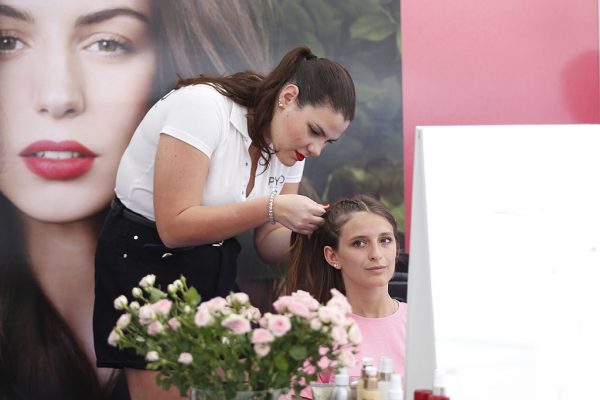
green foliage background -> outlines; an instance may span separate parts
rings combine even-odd
[[[259,18],[266,22],[265,30],[273,61],[278,59],[292,47],[299,44],[308,44],[316,55],[333,59],[347,68],[353,77],[357,90],[357,104],[356,117],[341,140],[326,148],[321,157],[307,160],[304,179],[313,187],[305,189],[325,202],[332,202],[341,197],[359,193],[370,193],[382,200],[392,211],[398,222],[400,230],[404,230],[402,118],[401,79],[400,0],[254,0],[252,4]]]

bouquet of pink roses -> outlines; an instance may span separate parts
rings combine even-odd
[[[236,392],[287,388],[291,387],[297,392],[311,381],[316,380],[318,373],[355,363],[356,345],[361,341],[361,335],[353,320],[345,317],[351,310],[346,298],[336,290],[332,291],[333,298],[324,306],[306,292],[300,291],[279,298],[273,305],[277,313],[262,313],[251,305],[246,293],[232,293],[225,298],[219,297],[200,303],[200,296],[193,287],[188,287],[184,276],[169,285],[166,292],[154,287],[155,277],[148,274],[132,291],[133,299],[130,303],[124,295],[115,298],[115,308],[124,311],[108,339],[109,344],[123,348],[132,348],[147,360],[149,368],[159,371],[157,382],[166,389],[175,384],[183,395],[191,388],[207,390],[232,399]]]

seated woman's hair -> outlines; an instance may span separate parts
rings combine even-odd
[[[290,293],[297,290],[304,290],[310,292],[319,302],[325,302],[331,298],[330,289],[335,288],[345,294],[345,290],[341,272],[329,265],[325,259],[323,251],[325,246],[330,246],[334,249],[338,250],[339,240],[343,227],[354,213],[363,212],[373,213],[382,217],[388,221],[392,227],[396,243],[396,258],[400,252],[400,236],[395,219],[388,209],[379,201],[368,195],[358,195],[353,197],[340,200],[331,205],[323,217],[325,221],[323,225],[313,232],[311,236],[292,233],[290,262],[286,284],[285,292]]]

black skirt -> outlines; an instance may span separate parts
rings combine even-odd
[[[172,249],[165,246],[160,239],[154,223],[140,215],[124,207],[119,200],[115,199],[108,214],[98,241],[95,260],[95,297],[93,321],[94,340],[97,367],[146,369],[146,362],[131,349],[121,350],[108,344],[107,339],[122,311],[114,309],[114,300],[121,295],[125,295],[131,303],[133,299],[132,290],[145,275],[152,274],[156,276],[155,286],[166,292],[167,286],[182,275],[186,278],[188,286],[196,287],[204,302],[216,296],[225,296],[235,289],[236,269],[236,259],[241,247],[235,238],[231,238],[219,243],[199,246]]]

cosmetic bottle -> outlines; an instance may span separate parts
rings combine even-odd
[[[357,400],[357,390],[358,382],[360,381],[355,381],[350,383],[350,400]]]
[[[404,400],[404,393],[401,380],[400,375],[396,373],[391,373],[390,385],[387,394],[387,400]]]
[[[362,400],[362,395],[367,377],[366,372],[366,368],[373,365],[373,358],[371,357],[363,357],[362,362],[360,379],[358,381],[356,395],[357,400]]]
[[[394,370],[393,358],[382,356],[380,359],[379,366],[378,387],[380,392],[380,396],[381,400],[387,400],[387,394],[391,379],[391,375]]]
[[[368,366],[366,369],[366,374],[367,376],[362,394],[363,398],[358,400],[380,400],[380,393],[378,388],[377,369],[375,366]]]
[[[432,390],[428,389],[418,389],[414,391],[414,400],[429,400],[431,395],[432,395]]]
[[[331,395],[331,400],[350,400],[350,394],[349,377],[347,368],[341,368],[335,376],[335,386]]]
[[[444,371],[438,369],[434,370],[434,378],[432,394],[429,398],[429,400],[451,400],[446,394],[446,387],[445,376]]]

